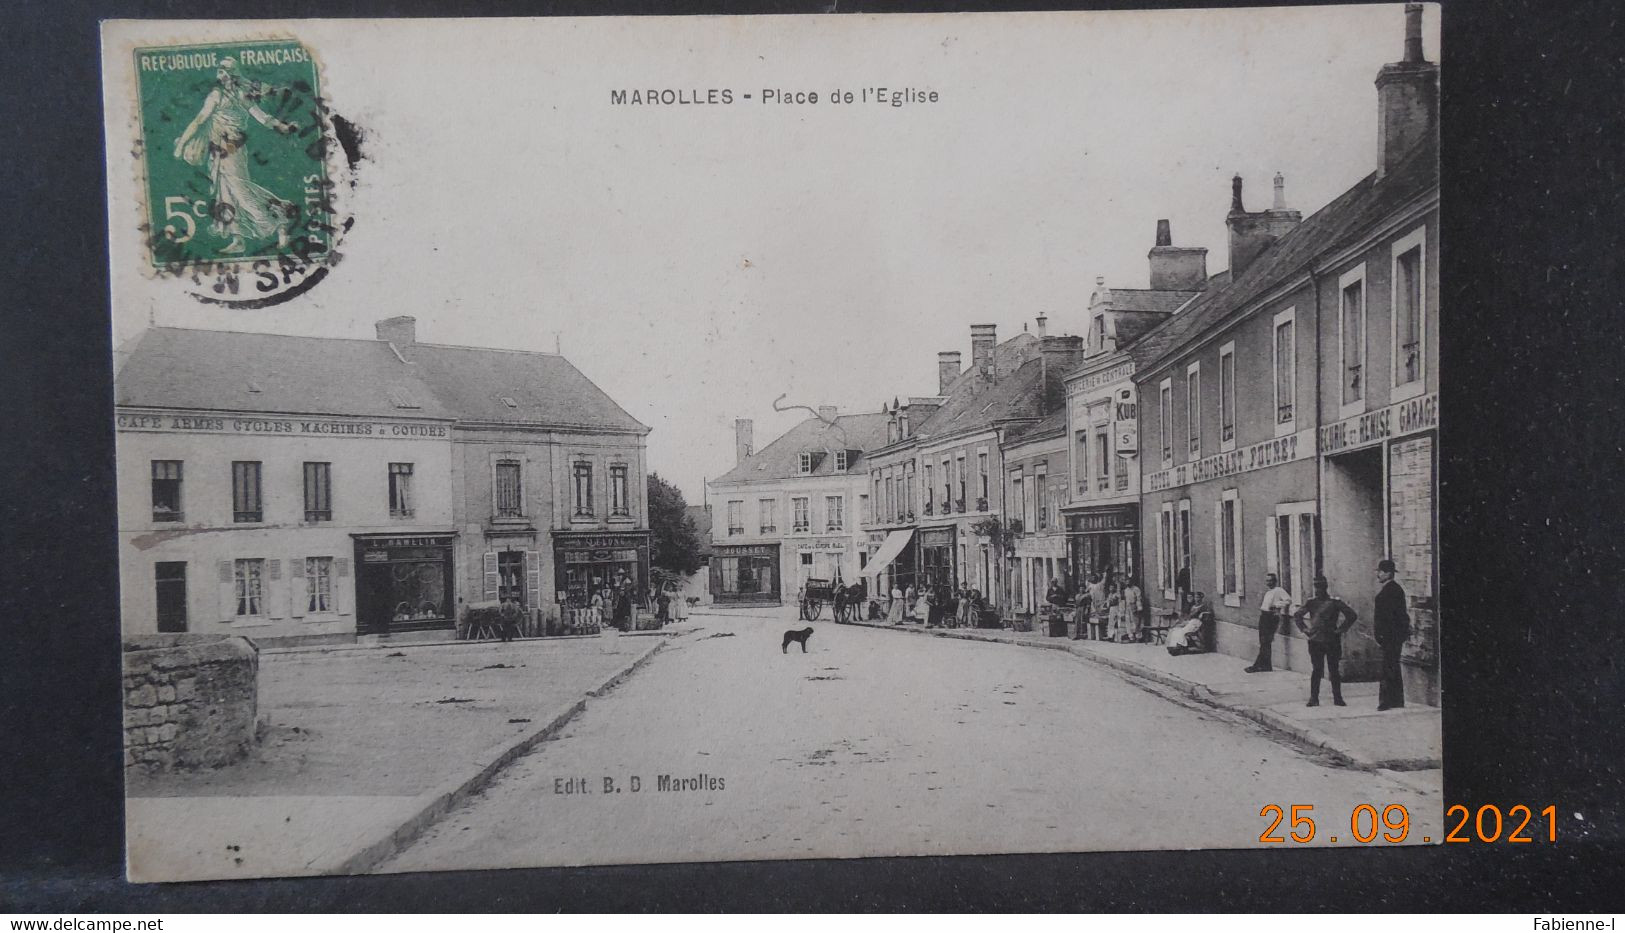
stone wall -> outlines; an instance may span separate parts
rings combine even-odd
[[[258,649],[249,639],[228,635],[168,634],[131,636],[124,643],[125,767],[164,772],[178,768],[214,767],[231,763],[248,753],[256,738]]]

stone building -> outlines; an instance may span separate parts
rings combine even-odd
[[[867,507],[866,452],[884,444],[887,417],[874,413],[840,415],[834,406],[826,406],[760,450],[753,449],[754,425],[748,418],[736,421],[736,466],[707,484],[713,517],[710,594],[715,604],[775,605],[793,600],[808,578],[856,582],[861,573],[863,534],[860,515]]]
[[[1422,57],[1419,5],[1409,5],[1404,59],[1378,73],[1378,169],[1306,219],[1286,209],[1278,176],[1274,208],[1246,211],[1240,177],[1233,181],[1229,281],[1209,289],[1131,347],[1142,443],[1142,527],[1153,573],[1148,592],[1159,607],[1172,608],[1179,573],[1186,570],[1194,588],[1210,592],[1219,615],[1218,648],[1239,657],[1252,657],[1263,575],[1274,571],[1300,604],[1319,571],[1362,618],[1345,642],[1345,667],[1353,678],[1374,676],[1376,651],[1370,628],[1376,562],[1394,558],[1410,600],[1415,632],[1405,654],[1411,693],[1437,703],[1437,510],[1438,266],[1437,67]],[[1292,632],[1276,662],[1298,670],[1308,664],[1300,639]]]
[[[1149,289],[1111,288],[1099,277],[1087,311],[1088,336],[1083,363],[1066,377],[1070,478],[1067,498],[1063,506],[1072,579],[1081,585],[1094,573],[1119,572],[1144,580],[1146,567],[1140,546],[1140,467],[1142,448],[1138,427],[1139,398],[1134,383],[1135,361],[1129,351],[1141,336],[1159,325],[1209,287],[1229,281],[1226,274],[1208,278],[1205,247],[1173,247],[1169,220],[1158,220],[1155,242],[1148,254]]]
[[[586,567],[621,568],[646,581],[648,534],[644,497],[644,428],[559,355],[419,344],[411,317],[379,322],[375,341],[163,328],[150,329],[125,352],[115,381],[123,622],[126,633],[189,632],[247,634],[257,639],[327,640],[453,626],[460,605],[509,595],[539,618],[554,615]]]

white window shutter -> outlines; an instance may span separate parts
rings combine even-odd
[[[1234,574],[1236,587],[1235,592],[1239,600],[1245,592],[1244,579],[1244,566],[1245,560],[1244,553],[1245,531],[1243,521],[1242,501],[1239,497],[1234,501],[1235,527],[1235,546],[1234,550],[1235,558]]]
[[[303,557],[291,557],[289,561],[289,615],[294,618],[300,618],[305,615],[308,604],[308,582],[305,572],[305,562]]]
[[[1222,515],[1224,504],[1222,497],[1214,504],[1214,565],[1216,573],[1214,593],[1222,599],[1225,592],[1224,584],[1225,570],[1225,556]]]
[[[337,557],[334,561],[334,571],[333,594],[335,608],[340,615],[349,615],[352,611],[354,586],[351,581],[351,575],[350,570],[351,562],[348,557]]]
[[[266,559],[267,579],[263,603],[269,618],[276,619],[284,618],[287,598],[286,594],[287,586],[283,579],[281,559]]]
[[[488,602],[497,600],[499,588],[498,559],[496,551],[486,551],[483,557],[483,600]]]
[[[533,610],[540,608],[541,598],[541,555],[539,551],[528,549],[525,553],[527,606]]]
[[[220,560],[218,565],[219,619],[224,622],[232,622],[236,617],[236,596],[234,576],[234,565],[232,560]]]

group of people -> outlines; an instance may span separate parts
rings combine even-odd
[[[886,620],[894,624],[923,623],[928,627],[975,627],[987,607],[985,596],[975,588],[926,583],[918,587],[911,582],[892,586],[886,609]]]
[[[1090,573],[1087,583],[1072,595],[1058,579],[1051,579],[1045,600],[1058,612],[1069,606],[1074,609],[1075,624],[1073,635],[1074,640],[1096,640],[1120,642],[1138,642],[1144,639],[1148,609],[1144,591],[1130,574],[1107,569]]]
[[[1314,595],[1289,617],[1304,636],[1311,664],[1310,696],[1306,706],[1318,706],[1322,679],[1330,679],[1333,705],[1346,706],[1341,689],[1340,663],[1342,654],[1342,638],[1359,619],[1355,610],[1342,600],[1329,594],[1329,580],[1321,573],[1313,578]],[[1376,595],[1373,633],[1381,654],[1379,681],[1378,711],[1404,707],[1401,651],[1411,632],[1407,596],[1395,579],[1397,566],[1391,559],[1380,560],[1375,571],[1380,586]],[[1266,591],[1261,604],[1259,620],[1259,654],[1246,672],[1272,671],[1272,642],[1278,629],[1283,629],[1291,603],[1290,593],[1280,587],[1276,574],[1266,574]]]

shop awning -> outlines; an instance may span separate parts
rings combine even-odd
[[[912,529],[891,531],[872,557],[863,571],[864,577],[874,577],[881,573],[899,555],[909,542],[913,533]]]

